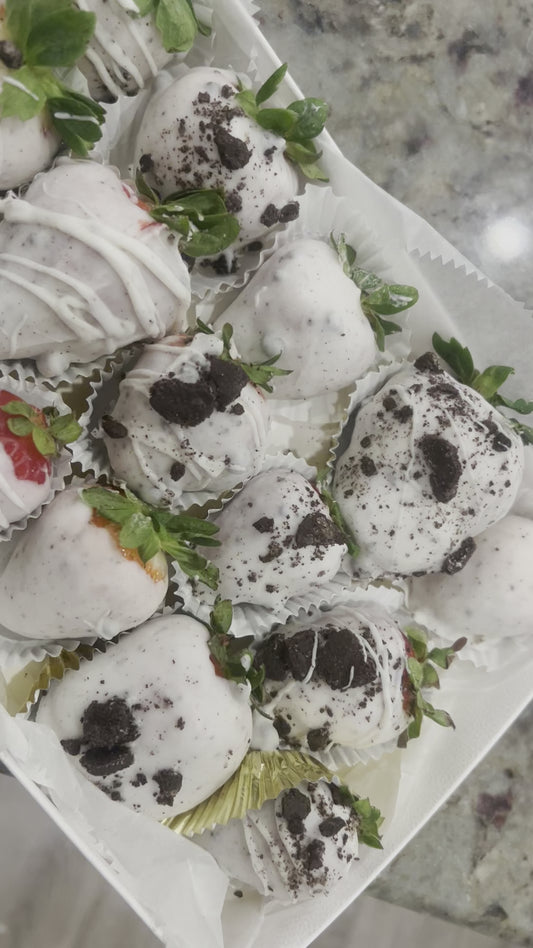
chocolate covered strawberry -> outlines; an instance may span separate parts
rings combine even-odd
[[[53,463],[64,445],[77,439],[82,430],[71,414],[60,415],[55,407],[47,407],[42,410],[30,405],[18,396],[5,389],[0,392],[0,529],[6,529],[8,525],[23,519],[50,497]]]
[[[428,650],[425,636],[420,629],[408,629],[406,636],[392,617],[374,604],[341,604],[326,612],[291,621],[277,630],[259,646],[255,660],[258,667],[265,667],[266,711],[272,715],[281,740],[291,746],[314,752],[330,748],[335,745],[360,750],[398,740],[402,745],[408,738],[418,736],[423,717],[427,716],[441,725],[452,725],[448,713],[432,708],[422,693],[425,688],[438,686],[438,675],[435,666],[446,667],[463,642],[444,650]]]
[[[15,188],[31,180],[35,174],[48,166],[63,142],[77,155],[86,156],[93,144],[100,138],[104,112],[94,101],[68,88],[59,78],[59,71],[74,66],[86,47],[95,25],[95,17],[90,13],[74,9],[71,0],[49,0],[37,3],[32,0],[6,0],[0,6],[0,191]]]
[[[179,562],[183,569],[214,586],[217,574],[191,547],[191,543],[200,541],[207,546],[217,528],[195,518],[174,516],[145,505],[132,494],[99,487],[81,489],[72,487],[59,494],[13,544],[13,551],[0,580],[0,624],[21,636],[44,640],[100,635],[107,637],[137,626],[154,614],[165,598],[168,586],[167,553]]]

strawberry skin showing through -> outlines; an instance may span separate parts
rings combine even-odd
[[[18,480],[30,481],[40,485],[45,483],[50,474],[51,468],[51,462],[39,452],[34,443],[31,434],[20,436],[16,435],[9,430],[8,421],[11,416],[0,410],[0,441],[6,453],[11,459],[15,475]],[[23,401],[20,397],[6,391],[0,391],[0,407],[12,401]],[[43,427],[45,427],[44,417],[38,409],[34,409],[38,418],[42,420]]]

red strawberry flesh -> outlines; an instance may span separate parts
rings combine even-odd
[[[0,441],[5,451],[12,461],[15,475],[18,480],[30,481],[40,485],[45,483],[51,471],[50,461],[39,452],[34,443],[31,434],[19,436],[11,432],[8,426],[10,415],[0,409]],[[23,401],[20,397],[6,391],[0,391],[0,407],[12,401]],[[38,409],[34,409],[37,416],[42,418],[43,428],[45,425],[44,418]]]

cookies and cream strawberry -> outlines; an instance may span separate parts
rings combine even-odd
[[[48,693],[41,699],[36,720],[53,728],[78,770],[113,798],[159,821],[191,808],[218,789],[236,771],[250,744],[252,721],[248,684],[238,684],[218,675],[211,660],[206,627],[184,614],[154,618],[109,647],[105,653],[95,653],[91,662],[84,662],[78,670],[53,683]]]
[[[394,619],[382,608],[374,604],[338,604],[326,612],[291,620],[274,632],[258,646],[255,659],[257,667],[265,666],[265,712],[274,717],[274,724],[283,743],[312,753],[337,746],[360,750],[397,741],[402,736],[416,736],[420,727],[422,713],[445,725],[452,723],[445,713],[436,711],[417,694],[421,683],[411,679],[407,659],[413,655],[413,646]],[[420,633],[420,641],[414,642],[421,670],[427,659],[433,662],[433,653],[427,651],[424,634]],[[449,658],[462,644],[455,642]],[[408,729],[414,719],[417,727]]]
[[[19,0],[6,0],[0,6],[0,191],[17,188],[31,181],[34,175],[48,167],[63,142],[77,154],[85,155],[101,134],[99,127],[105,114],[96,103],[65,86],[58,77],[82,55],[94,27],[93,15],[70,8],[70,3],[56,4],[21,4]]]
[[[164,198],[172,194],[193,189],[218,189],[224,192],[228,211],[237,217],[241,227],[239,243],[249,242],[265,233],[272,225],[289,221],[298,215],[298,177],[293,167],[284,156],[285,140],[278,135],[266,130],[246,115],[235,96],[239,91],[239,80],[233,71],[203,66],[194,68],[154,95],[147,105],[137,136],[135,150],[135,166],[144,176],[148,184]]]
[[[376,359],[377,347],[371,326],[361,307],[361,291],[344,272],[338,254],[330,244],[310,238],[300,238],[281,247],[261,267],[235,300],[218,319],[215,326],[228,322],[233,326],[242,357],[250,361],[260,361],[280,354],[279,367],[292,370],[290,374],[274,381],[274,396],[281,398],[303,398],[341,389],[364,375]]]
[[[165,226],[155,223],[129,187],[122,183],[113,169],[88,161],[62,160],[50,171],[37,177],[23,197],[10,195],[0,201],[0,210],[5,217],[0,224],[0,358],[34,358],[43,376],[59,375],[72,363],[85,363],[140,339],[156,339],[185,326],[190,297],[190,278],[173,238]]]
[[[359,816],[347,800],[350,796],[341,786],[322,780],[315,782],[304,782],[299,787],[284,791],[274,800],[268,800],[258,812],[250,810],[243,820],[232,820],[226,825],[205,832],[194,839],[214,857],[231,879],[250,885],[268,899],[273,898],[283,903],[302,901],[319,894],[326,894],[344,877],[359,854]]]
[[[292,597],[302,595],[333,578],[338,571],[347,548],[342,533],[331,519],[328,509],[313,486],[299,473],[284,469],[274,469],[263,472],[252,478],[215,518],[220,546],[213,550],[210,559],[219,571],[219,593],[235,603],[250,603],[275,609]]]
[[[469,560],[459,573],[442,573],[409,579],[408,606],[417,620],[445,641],[452,641],[459,634],[464,634],[467,639],[463,657],[476,659],[480,648],[496,646],[500,643],[509,643],[508,656],[513,655],[512,642],[529,642],[533,636],[533,586],[531,578],[531,559],[533,552],[533,520],[511,513],[476,537],[474,550]]]
[[[523,444],[506,419],[479,394],[444,372],[431,352],[392,376],[383,388],[365,402],[357,412],[349,446],[341,456],[336,468],[333,492],[341,513],[361,550],[356,565],[361,574],[413,574],[419,572],[457,571],[465,564],[474,548],[474,537],[509,512],[520,485],[523,469]]]
[[[10,631],[27,638],[48,640],[103,635],[107,637],[139,625],[155,613],[164,600],[168,585],[167,558],[159,551],[144,564],[136,551],[120,545],[118,531],[112,523],[100,516],[84,501],[79,488],[69,488],[58,494],[37,519],[32,521],[13,543],[13,550],[0,580],[0,624]]]
[[[121,382],[118,401],[101,423],[112,470],[146,501],[187,504],[186,493],[193,491],[208,491],[215,496],[260,472],[264,458],[269,421],[268,406],[263,395],[251,382],[239,362],[226,357],[223,341],[214,334],[197,333],[194,337],[169,337],[146,348],[135,366]]]
[[[134,95],[146,85],[172,57],[163,44],[152,13],[139,17],[137,5],[127,0],[75,0],[77,8],[96,14],[95,31],[86,51],[79,63],[80,70],[87,80],[92,97],[100,101],[113,101],[121,95]]]

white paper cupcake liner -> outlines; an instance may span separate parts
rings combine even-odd
[[[71,475],[77,449],[75,443],[62,449],[59,457],[51,459],[51,477],[48,497],[29,514],[0,531],[0,543],[10,540],[16,532],[25,529],[29,520],[37,518],[45,506],[50,503],[58,492],[64,488],[67,478]],[[0,363],[0,389],[17,396],[37,408],[54,407],[62,414],[67,414],[69,409],[59,394],[25,379],[16,378],[6,373],[7,366]],[[83,433],[80,438],[84,437]]]

